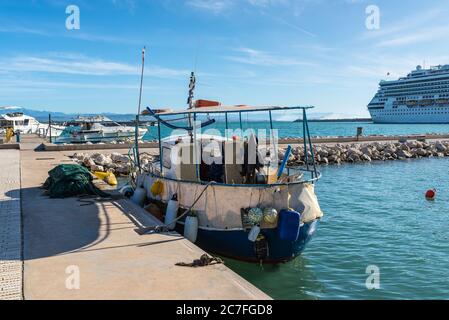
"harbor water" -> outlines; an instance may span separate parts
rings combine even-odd
[[[317,136],[321,137],[330,136],[355,136],[358,127],[364,127],[364,135],[399,135],[422,134],[434,133],[443,134],[449,133],[449,124],[376,124],[368,122],[309,122],[311,136]],[[283,138],[288,137],[298,137],[302,135],[302,122],[296,122],[298,123],[278,121],[274,123],[274,128],[278,130],[279,137]],[[243,130],[249,128],[259,128],[269,130],[270,126],[269,122],[243,122]],[[157,139],[158,132],[157,127],[150,127],[149,131],[144,138],[145,141]],[[223,133],[226,126],[222,120],[218,120],[218,122],[206,129],[214,128]],[[162,136],[169,136],[172,132],[172,130],[162,125]],[[229,128],[238,129],[240,126],[239,122],[228,122]]]
[[[265,265],[261,266],[226,260],[227,265],[275,299],[449,299],[449,206],[449,158],[430,158],[417,160],[379,162],[322,167],[323,178],[318,182],[316,190],[325,215],[314,238],[309,244],[304,253],[293,262],[277,266]],[[380,270],[380,290],[367,290],[367,267]],[[437,188],[437,200],[430,202],[425,199],[424,193],[430,188]]]

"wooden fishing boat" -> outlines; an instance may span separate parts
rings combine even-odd
[[[164,228],[175,229],[208,252],[245,261],[275,263],[292,260],[301,253],[312,238],[323,215],[314,192],[314,185],[321,176],[316,167],[306,114],[309,107],[285,107],[279,106],[255,107],[235,106],[193,107],[185,111],[155,112],[148,107],[146,113],[157,120],[160,157],[145,170],[141,168],[136,180],[137,187],[136,192],[144,193],[150,202],[167,205]],[[214,116],[224,115],[227,129],[229,129],[229,116],[238,116],[242,130],[242,114],[255,112],[268,113],[271,129],[273,129],[272,112],[302,110],[304,120],[301,125],[303,133],[306,163],[303,167],[288,167],[291,148],[278,159],[279,149],[272,130],[264,139],[249,131],[220,134],[210,134],[202,132],[215,122]],[[190,121],[184,128],[169,121],[175,116],[183,116]],[[162,138],[161,129],[164,125],[175,131],[170,135]]]

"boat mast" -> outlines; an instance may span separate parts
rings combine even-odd
[[[188,105],[188,109],[190,110],[195,108],[194,103],[194,93],[196,86],[196,80],[195,73],[193,72],[191,72],[189,87],[189,94],[187,103]],[[191,120],[192,121],[190,114],[189,115],[189,126],[192,126]]]
[[[145,45],[142,51],[142,64],[141,75],[140,88],[139,97],[138,108],[138,112],[136,116],[135,133],[135,157],[139,171],[140,173],[140,162],[139,141],[138,142],[139,136],[139,129],[140,125],[139,123],[140,119],[141,107],[142,97],[143,85],[145,62],[145,56],[146,48]]]
[[[191,72],[189,87],[189,94],[187,102],[188,106],[189,111],[190,110],[195,108],[194,101],[194,93],[196,86],[196,80],[195,73],[193,72]],[[192,115],[193,114],[189,113],[188,118],[189,123],[189,127],[193,127]],[[193,133],[191,130],[190,135],[193,143]]]
[[[145,58],[146,48],[145,45],[142,51],[142,64],[141,75],[140,88],[139,99],[138,108],[138,112],[137,114],[139,118],[141,111],[142,92],[143,90],[143,84],[145,65]]]
[[[199,161],[200,155],[200,149],[197,144],[196,137],[196,113],[193,113],[193,120],[192,117],[192,113],[189,113],[188,117],[189,121],[189,125],[192,129],[189,134],[190,134],[191,142],[193,144],[194,162],[196,165],[196,171],[197,179],[201,181],[200,172],[200,165]],[[187,100],[189,110],[195,109],[194,100],[194,93],[196,86],[196,81],[195,72],[192,71],[191,74],[189,86],[189,91],[188,102]]]

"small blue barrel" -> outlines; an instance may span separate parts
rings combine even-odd
[[[299,212],[283,209],[279,214],[279,221],[278,228],[279,236],[281,240],[290,241],[297,241],[299,236],[301,220],[301,215]]]

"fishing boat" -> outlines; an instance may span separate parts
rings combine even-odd
[[[314,235],[323,215],[314,191],[314,185],[321,176],[316,167],[306,114],[311,107],[283,107],[279,106],[255,107],[245,105],[235,106],[218,106],[196,108],[193,103],[188,110],[157,113],[148,107],[146,113],[154,117],[158,123],[159,159],[144,168],[140,168],[136,180],[135,194],[144,195],[150,203],[167,206],[163,228],[175,229],[207,252],[239,260],[260,263],[279,263],[289,261],[300,255]],[[282,157],[282,162],[278,157],[279,149],[275,138],[272,117],[272,113],[277,111],[288,112],[293,110],[302,110],[304,120],[301,124],[303,133],[306,161],[304,167],[289,167],[288,160],[292,150],[290,146]],[[240,118],[240,129],[243,129],[242,113],[267,113],[272,131],[265,138],[255,135],[254,129],[229,133],[229,117],[234,116]],[[207,128],[216,122],[215,117],[224,116],[226,124],[226,134],[209,134]],[[175,117],[184,117],[189,121],[184,127],[169,121]],[[163,125],[175,131],[167,137],[162,137],[161,130]],[[145,232],[154,232],[155,228],[148,228]]]
[[[116,142],[134,140],[136,135],[136,126],[123,125],[104,116],[97,116],[85,117],[81,116],[67,123],[66,129],[55,142],[59,144],[64,143],[78,144],[89,143],[102,143],[115,141]],[[147,128],[137,127],[137,137],[140,141],[147,131]]]

